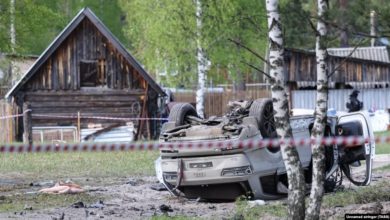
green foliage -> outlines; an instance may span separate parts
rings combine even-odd
[[[23,54],[40,54],[48,45],[48,44],[61,29],[65,24],[66,21],[46,3],[51,1],[35,0],[21,0],[19,1],[15,1],[15,18],[16,40],[16,53]],[[0,34],[0,51],[5,52],[11,52],[10,38],[9,34],[10,18],[10,1],[1,1],[0,4],[1,11],[0,24],[1,33]]]
[[[24,176],[26,178],[68,178],[84,176],[97,177],[123,177],[131,175],[154,175],[154,161],[158,156],[158,151],[145,151],[143,152],[102,152],[80,153],[65,153],[59,154],[53,153],[31,154],[4,154],[0,155],[0,172],[5,176],[17,173]]]
[[[379,154],[390,154],[390,144],[388,143],[379,143],[381,144],[376,144],[376,148],[375,150],[376,152],[374,153]],[[390,131],[385,131],[381,132],[376,132],[374,135],[375,137],[380,136],[388,136],[390,135]]]
[[[334,194],[325,195],[323,202],[323,207],[327,207],[344,206],[351,204],[364,204],[374,202],[382,202],[390,200],[390,185],[387,181],[384,181],[372,186],[361,187],[356,190],[349,190],[342,192],[338,192]]]
[[[166,72],[168,76],[162,79],[165,85],[176,86],[192,85],[197,81],[196,72],[197,30],[195,13],[196,9],[194,1],[184,1],[154,0],[148,1],[138,0],[130,1],[121,0],[121,5],[126,12],[127,24],[125,32],[133,46],[132,50],[151,73]],[[207,78],[215,83],[226,82],[227,77],[234,79],[237,72],[251,74],[251,70],[240,63],[241,60],[259,62],[235,45],[228,41],[229,38],[237,39],[260,53],[265,51],[266,34],[264,10],[264,4],[257,2],[220,0],[222,1],[202,1],[202,25],[200,43],[212,65]]]
[[[315,4],[310,5],[304,0],[282,0],[280,3],[280,9],[281,19],[283,27],[285,47],[290,48],[313,49],[315,46],[315,33],[313,29],[310,25],[310,21],[311,23],[316,24],[315,20],[311,18],[312,10],[316,8]]]
[[[66,207],[71,205],[77,202],[82,201],[87,204],[89,203],[93,203],[103,198],[93,195],[86,193],[82,193],[80,194],[35,194],[31,195],[25,194],[18,194],[6,197],[4,196],[0,198],[0,212],[19,212],[23,210],[27,207],[32,207],[34,210],[39,209],[45,209],[53,207]]]
[[[16,53],[21,54],[33,54],[40,55],[49,44],[62,30],[71,19],[84,7],[90,7],[113,33],[120,40],[126,44],[122,28],[125,19],[123,14],[117,3],[117,0],[107,0],[103,1],[89,0],[65,0],[61,1],[43,0],[15,0],[15,18],[16,40]],[[11,49],[9,32],[10,24],[10,0],[4,0],[0,2],[0,51],[10,53]]]
[[[240,199],[236,201],[236,212],[233,217],[233,219],[260,219],[271,216],[274,217],[286,217],[287,215],[287,206],[283,205],[283,203],[281,202],[272,202],[268,204],[259,206],[249,207],[248,205],[248,201],[244,199]]]

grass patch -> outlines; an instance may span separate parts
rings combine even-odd
[[[380,167],[373,170],[380,171],[389,171],[390,169],[390,165],[385,165],[387,166]]]
[[[380,144],[376,144],[376,154],[390,154],[390,143],[382,143]],[[378,136],[390,136],[390,131],[385,131],[381,132],[377,132],[373,135],[377,137]]]
[[[131,175],[154,175],[154,161],[159,155],[159,151],[134,151],[130,152],[91,152],[69,153],[36,153],[14,154],[0,154],[0,174],[6,176],[28,178],[59,178],[64,177],[68,178],[79,177],[125,177]]]
[[[55,207],[65,207],[70,206],[78,201],[82,201],[86,205],[95,203],[101,199],[103,199],[97,196],[93,196],[86,193],[79,194],[61,194],[57,195],[49,194],[20,195],[8,196],[0,196],[0,212],[18,212],[30,207],[34,210]]]
[[[280,202],[274,202],[264,205],[259,206],[251,207],[248,206],[248,201],[241,199],[240,199],[236,201],[236,212],[233,218],[234,219],[261,219],[261,218],[266,216],[281,217],[286,217],[287,215],[287,206],[284,205]]]
[[[327,207],[344,206],[351,204],[362,204],[374,202],[390,201],[390,183],[383,181],[373,186],[360,187],[356,190],[350,190],[342,192],[338,192],[334,194],[326,195],[323,201],[323,207]]]
[[[323,200],[322,207],[327,208],[335,207],[340,206],[346,206],[352,204],[364,204],[374,202],[379,202],[390,201],[390,183],[384,181],[372,186],[360,187],[356,190],[349,190],[342,192],[338,192],[330,194],[324,196]],[[283,218],[287,217],[287,205],[285,205],[281,202],[273,202],[262,206],[258,206],[251,208],[248,206],[248,202],[245,200],[237,200],[236,203],[236,212],[232,219],[260,219],[268,216],[269,217]],[[306,205],[308,205],[308,196],[306,200]]]

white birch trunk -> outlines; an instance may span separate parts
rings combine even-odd
[[[10,32],[11,48],[11,52],[14,53],[15,53],[16,41],[15,22],[15,0],[10,0]]]
[[[317,78],[317,94],[315,114],[315,119],[312,131],[311,138],[316,139],[322,139],[324,136],[324,132],[326,124],[326,120],[328,96],[328,81],[326,63],[326,58],[327,54],[324,39],[326,35],[326,24],[324,23],[325,15],[327,8],[327,0],[318,0],[318,18],[317,27],[316,46]],[[312,185],[310,194],[308,207],[306,211],[306,219],[319,219],[322,198],[324,191],[325,165],[325,153],[324,146],[316,144],[312,145],[312,158],[313,172]]]
[[[196,14],[197,42],[197,64],[198,82],[196,94],[196,110],[199,117],[204,118],[204,108],[205,84],[208,59],[205,56],[201,43],[201,36],[202,22],[201,18],[202,14],[202,9],[200,0],[196,0]]]
[[[15,21],[15,0],[10,0],[10,39],[11,53],[14,54],[15,54],[16,50],[16,40]],[[10,61],[10,68],[11,70],[10,77],[12,85],[17,81],[17,69],[15,64],[14,63],[13,58],[11,58]]]
[[[269,53],[270,73],[271,77],[270,81],[273,104],[275,115],[274,115],[277,133],[279,138],[283,139],[292,137],[292,132],[289,120],[289,105],[286,90],[286,83],[284,73],[284,53],[283,38],[278,7],[278,0],[266,0],[266,5],[268,21],[269,40],[270,44]],[[286,143],[281,145],[281,152],[287,172],[289,186],[288,201],[288,219],[303,219],[305,214],[305,185],[303,172],[298,153],[296,148]]]

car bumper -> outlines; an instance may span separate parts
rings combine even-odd
[[[165,181],[176,186],[179,181],[181,186],[182,186],[216,184],[238,182],[246,181],[253,172],[251,165],[247,158],[244,154],[240,153],[238,154],[202,157],[200,158],[188,158],[166,159],[161,159],[161,165],[163,177]]]

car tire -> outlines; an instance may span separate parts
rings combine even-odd
[[[259,130],[261,134],[264,138],[273,138],[277,137],[274,117],[272,99],[264,98],[262,99],[257,99],[253,101],[249,110],[249,116],[252,116],[256,118]]]
[[[198,117],[197,113],[195,109],[191,104],[187,103],[177,103],[171,108],[170,113],[167,121],[174,122],[176,126],[180,126],[185,124],[185,118],[190,115],[193,116]]]

